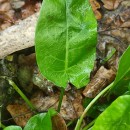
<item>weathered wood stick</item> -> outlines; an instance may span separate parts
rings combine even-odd
[[[109,70],[105,68],[102,66],[101,66],[93,78],[84,90],[83,93],[84,96],[90,98],[94,98],[101,90],[112,82],[115,78],[116,72],[114,70],[110,69]]]
[[[17,24],[10,27],[1,32],[0,33],[0,59],[1,59],[10,54],[17,51],[30,47],[34,46],[34,39],[36,23],[38,18],[39,13],[36,13],[26,19],[21,21]]]

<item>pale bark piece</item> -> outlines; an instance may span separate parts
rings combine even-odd
[[[0,33],[0,59],[1,59],[10,54],[17,51],[27,48],[34,46],[34,39],[36,23],[39,15],[39,13],[35,13],[35,14],[22,21],[21,21],[17,24],[8,28],[5,30],[1,32]]]

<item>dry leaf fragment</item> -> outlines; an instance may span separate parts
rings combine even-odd
[[[25,126],[27,122],[33,114],[25,104],[19,105],[21,104],[12,104],[14,105],[9,105],[8,104],[7,109],[13,118],[15,122],[18,126],[24,127]]]
[[[95,0],[89,0],[93,10],[94,11],[100,8],[100,4]]]
[[[65,120],[72,120],[77,118],[77,115],[75,111],[71,101],[68,99],[66,95],[63,97],[62,104],[61,108],[60,113]]]
[[[126,28],[130,28],[130,21],[128,21],[124,22],[121,26],[121,27]]]
[[[61,116],[62,115],[58,114],[52,117],[52,124],[53,130],[67,130],[67,128],[66,124],[64,120]]]
[[[100,4],[96,1],[98,0],[89,0],[92,7],[94,13],[97,20],[99,20],[103,17],[102,16],[98,9],[100,9]]]
[[[102,18],[102,17],[101,13],[97,10],[95,10],[94,13],[97,20],[101,20]]]
[[[102,0],[103,4],[104,2],[104,7],[109,10],[113,10],[117,8],[122,1],[123,0]]]
[[[39,91],[35,93],[34,94],[31,100],[31,101],[34,105],[35,107],[39,112],[46,111],[50,108],[54,106],[58,101],[59,99],[58,100],[59,95],[57,94],[56,94],[52,96],[45,96],[42,91]]]
[[[60,115],[66,120],[73,120],[79,117],[82,113],[83,112],[82,99],[81,93],[78,93],[76,90],[75,93],[72,97],[73,100],[72,100],[68,97],[65,95],[64,95],[61,108]],[[55,95],[49,96],[45,96],[42,91],[39,91],[35,92],[30,100],[37,110],[37,111],[42,112],[46,111],[50,108],[55,108],[53,109],[57,110],[59,98],[59,93],[55,93]],[[26,104],[24,103],[15,103],[15,104],[7,106],[7,109],[13,118],[17,125],[22,126],[22,127],[26,125],[26,123],[28,120],[33,114]],[[19,102],[21,101],[16,101]],[[21,115],[23,116],[18,116]],[[71,95],[70,93],[69,95]]]
[[[6,13],[7,12],[1,11],[0,12],[0,23],[3,22],[1,23],[10,22],[8,23],[13,23],[13,19],[10,18]]]
[[[90,98],[94,98],[102,89],[112,82],[115,78],[115,71],[114,71],[111,69],[108,70],[102,66],[100,68],[95,75],[88,85],[86,87],[84,91],[83,90],[83,95]]]

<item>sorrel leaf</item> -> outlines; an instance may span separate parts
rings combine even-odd
[[[130,83],[130,64],[129,60],[130,54],[130,46],[129,46],[122,56],[119,63],[118,71],[116,77],[116,78],[113,85],[113,90],[115,94],[120,95],[124,93],[124,92],[128,90],[128,87]]]
[[[94,126],[93,126],[92,130],[129,130],[130,128],[130,95],[125,95],[123,96],[122,96],[118,98],[103,112],[97,119]]]
[[[18,126],[9,126],[5,128],[3,129],[5,130],[22,130],[22,128]]]
[[[89,77],[90,72],[92,69],[95,56],[96,40],[97,42],[96,36],[97,38],[97,23],[88,0],[44,0],[41,8],[40,15],[36,29],[35,42],[37,62],[40,70],[43,75],[49,80],[50,80],[55,84],[62,87],[66,87],[68,82],[72,83],[74,85],[78,88],[79,88],[87,84]]]
[[[50,111],[49,109],[47,113],[41,113],[34,116],[30,118],[25,127],[24,130],[52,130],[52,126],[51,117],[57,114],[57,112],[53,110],[50,109]]]

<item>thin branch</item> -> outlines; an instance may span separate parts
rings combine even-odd
[[[0,59],[1,59],[10,54],[17,51],[27,48],[34,46],[35,29],[37,20],[39,15],[39,13],[36,13],[26,19],[13,26],[12,26],[1,32],[0,33]]]

